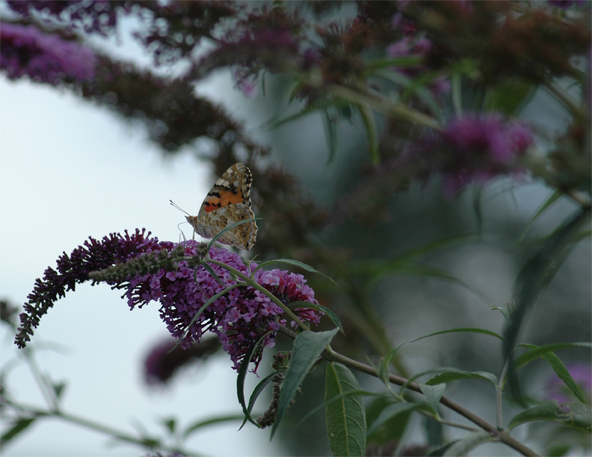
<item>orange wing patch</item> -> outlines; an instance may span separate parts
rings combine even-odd
[[[245,203],[242,193],[240,191],[234,192],[227,190],[217,190],[209,193],[206,199],[204,208],[206,212],[210,212],[223,207],[233,204],[241,203]]]

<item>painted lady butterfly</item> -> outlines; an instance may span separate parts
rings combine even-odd
[[[250,190],[252,182],[252,175],[249,169],[243,163],[236,163],[225,171],[221,178],[217,180],[207,195],[197,216],[189,216],[185,217],[196,233],[205,238],[212,238],[225,228],[243,220],[256,218],[251,208]],[[258,228],[254,220],[240,225],[224,233],[217,241],[221,243],[247,250],[251,249],[255,242]]]

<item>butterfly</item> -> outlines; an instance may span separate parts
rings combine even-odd
[[[194,232],[205,238],[212,238],[224,229],[242,220],[254,219],[255,216],[251,208],[250,190],[252,182],[252,175],[248,167],[241,163],[236,163],[225,171],[223,175],[218,179],[208,193],[201,207],[197,216],[186,215],[186,220],[192,225]],[[258,228],[254,220],[253,220],[248,222],[238,225],[224,233],[217,241],[221,243],[237,247],[249,251],[255,243]],[[171,200],[171,204],[175,205]]]

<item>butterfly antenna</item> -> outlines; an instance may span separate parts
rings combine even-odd
[[[174,207],[188,216],[190,216],[190,214],[188,213],[171,200],[170,199],[170,204]]]

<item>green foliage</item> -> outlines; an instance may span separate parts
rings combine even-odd
[[[479,446],[479,445],[494,441],[494,439],[491,434],[484,431],[477,431],[468,434],[461,439],[455,442],[449,447],[445,451],[442,455],[446,457],[462,457],[467,456],[469,452]]]
[[[294,341],[293,352],[290,360],[290,364],[284,380],[279,401],[277,415],[271,431],[272,438],[282,420],[284,415],[297,392],[303,380],[336,334],[338,329],[324,332],[310,332],[306,331],[299,334]]]
[[[535,421],[546,421],[555,422],[580,430],[587,432],[592,432],[592,412],[589,406],[578,403],[567,403],[559,405],[555,402],[545,402],[522,412],[513,417],[508,427],[512,429],[524,423]]]
[[[364,456],[366,451],[366,414],[361,395],[343,396],[339,401],[328,403],[325,412],[328,439],[334,456]],[[327,364],[325,379],[325,399],[326,403],[336,396],[352,391],[359,391],[360,387],[358,381],[350,370],[341,364],[331,362]]]

